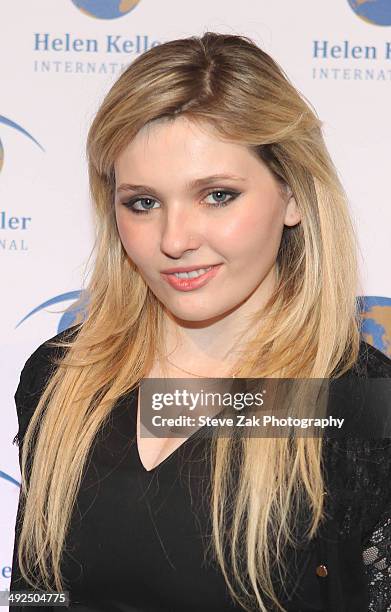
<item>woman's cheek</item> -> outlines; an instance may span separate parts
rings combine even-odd
[[[138,228],[134,226],[130,219],[119,214],[117,217],[117,225],[119,237],[126,252],[134,261],[146,251],[147,243],[143,234],[139,227]]]

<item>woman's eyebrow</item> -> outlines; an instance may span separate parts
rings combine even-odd
[[[243,181],[246,179],[237,175],[225,174],[214,174],[206,177],[195,179],[187,183],[186,187],[189,189],[193,189],[201,186],[204,184],[216,181],[227,179],[237,181]],[[155,191],[152,187],[145,185],[132,184],[128,183],[124,183],[117,188],[117,192],[124,191]]]

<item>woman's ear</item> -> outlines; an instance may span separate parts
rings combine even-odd
[[[289,191],[284,220],[284,224],[288,226],[293,226],[297,224],[301,221],[301,215],[299,210],[295,199],[291,191],[290,193]]]

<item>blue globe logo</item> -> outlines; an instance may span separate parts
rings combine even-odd
[[[6,127],[10,127],[21,133],[33,142],[43,151],[44,151],[43,147],[39,143],[29,132],[20,125],[8,118],[4,116],[0,115],[0,125],[5,125]],[[0,173],[4,163],[4,147],[0,138]]]
[[[362,296],[362,309],[361,313],[362,321],[362,331],[364,339],[370,344],[374,346],[391,358],[391,298],[376,296]]]
[[[374,25],[387,26],[391,25],[391,4],[390,0],[348,0],[350,6],[358,17],[369,23]]]
[[[125,16],[127,14],[138,4],[140,0],[72,0],[73,4],[86,15],[100,19],[114,19]]]
[[[59,311],[63,313],[59,321],[57,331],[59,333],[75,324],[80,312],[83,320],[86,318],[89,300],[88,299],[88,294],[86,290],[76,290],[57,295],[38,305],[26,315],[17,323],[16,328],[36,313],[63,302],[71,300],[76,302],[66,309]]]

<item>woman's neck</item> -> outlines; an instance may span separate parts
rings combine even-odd
[[[236,329],[232,321],[219,321],[200,327],[181,325],[169,318],[164,330],[165,340],[165,359],[164,367],[174,374],[177,378],[186,376],[186,371],[181,377],[179,373],[181,368],[200,376],[211,377],[229,376],[231,371],[235,366],[239,357],[239,352],[243,347],[248,335],[245,329]]]

